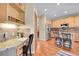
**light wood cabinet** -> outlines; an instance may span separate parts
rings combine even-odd
[[[79,27],[79,16],[76,16],[74,17],[75,27]]]
[[[58,19],[60,20],[55,20],[51,22],[53,28],[60,28],[61,24],[65,23],[64,22],[64,19]]]
[[[52,21],[52,27],[55,28],[59,28],[60,25],[58,24],[61,23],[57,20],[53,20],[55,21]]]
[[[24,11],[25,11],[25,4],[19,3],[20,4],[20,8]]]
[[[59,19],[60,24],[59,22],[60,26],[62,26],[60,25],[65,23],[64,20],[64,19]]]
[[[60,28],[61,24],[69,24],[69,27],[79,27],[79,16],[71,16],[73,17],[62,18],[64,19],[59,19],[51,21],[52,24],[51,25],[52,28]]]
[[[74,17],[69,17],[64,19],[64,23],[69,25],[69,27],[75,27],[75,22]]]
[[[23,3],[13,3],[9,4],[11,5],[15,8],[21,12],[24,12],[25,10],[25,4]]]
[[[24,12],[25,8],[25,4],[19,3],[21,4],[17,3],[3,3],[1,4],[0,5],[0,22],[4,22],[8,20],[9,21],[21,24],[24,24],[24,20],[25,16],[24,18],[25,14],[25,10]]]
[[[2,4],[4,3],[0,4],[0,22],[3,22],[6,18],[7,20],[7,15],[6,17],[7,13],[6,15],[7,11],[7,4]]]

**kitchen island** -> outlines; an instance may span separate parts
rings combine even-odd
[[[14,39],[10,39],[4,42],[0,42],[0,56],[23,56],[23,46],[28,44],[28,38],[18,38],[20,39],[16,38]]]

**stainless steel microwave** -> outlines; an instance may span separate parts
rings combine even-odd
[[[61,24],[61,29],[64,30],[68,30],[69,28],[69,24]]]

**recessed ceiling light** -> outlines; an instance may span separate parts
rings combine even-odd
[[[64,13],[68,13],[68,11],[64,11]]]
[[[47,11],[47,9],[44,9],[44,11]]]
[[[57,16],[55,13],[54,16]]]
[[[57,3],[57,5],[60,5],[60,3]]]

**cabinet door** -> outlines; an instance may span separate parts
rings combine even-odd
[[[0,56],[7,56],[9,54],[7,53],[8,49],[6,48],[2,48],[4,49],[0,51]]]
[[[75,16],[74,19],[75,23],[75,27],[79,27],[79,16]]]
[[[56,20],[52,22],[52,27],[55,28],[59,28],[59,22],[60,21]]]
[[[52,21],[52,26],[50,27],[55,28],[56,28],[56,21],[54,21],[56,20]]]
[[[59,19],[59,24],[61,27],[61,24],[64,24],[64,19]]]
[[[52,27],[56,28],[60,28],[61,24],[64,24],[64,19],[57,19],[59,20],[52,21]]]
[[[25,4],[23,3],[16,3],[14,4],[23,10],[22,11],[26,10],[25,9]]]
[[[69,24],[69,27],[74,27],[75,26],[75,22],[74,17],[69,17],[64,20],[65,24]]]
[[[18,15],[19,17],[19,15],[18,11],[11,6],[9,4],[7,7],[7,16],[10,16],[14,18],[19,19]]]
[[[7,13],[6,15],[7,11],[6,12],[7,8],[7,4],[5,3],[0,3],[0,22],[4,22],[4,20],[6,20],[7,16],[6,18]]]
[[[25,4],[23,2],[21,5],[21,8],[24,12],[25,10]]]
[[[51,20],[51,27],[52,29],[54,25],[54,21],[52,20]]]

